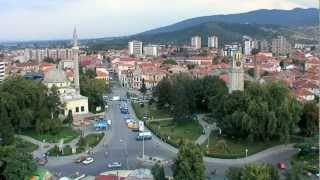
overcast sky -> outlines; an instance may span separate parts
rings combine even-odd
[[[224,0],[0,0],[0,41],[9,40],[32,40],[55,39],[68,39],[72,37],[73,27],[77,26],[80,38],[110,37],[113,36],[127,35],[167,25],[189,18],[208,15],[236,13],[249,11],[259,9],[290,9],[298,7],[306,8],[313,7],[317,7],[318,0],[232,0],[228,1]]]

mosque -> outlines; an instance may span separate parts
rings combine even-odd
[[[80,94],[79,71],[79,54],[78,37],[77,32],[75,27],[73,35],[72,60],[74,64],[74,73],[75,75],[73,83],[69,80],[66,73],[61,67],[53,69],[49,71],[45,74],[43,82],[50,90],[53,86],[57,87],[61,102],[64,104],[64,115],[67,116],[68,112],[71,111],[73,115],[83,115],[89,113],[88,108],[88,98]]]

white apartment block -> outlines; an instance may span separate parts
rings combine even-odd
[[[191,47],[194,49],[200,49],[201,47],[201,37],[199,36],[195,36],[191,38]]]
[[[142,56],[143,44],[141,41],[139,41],[133,40],[135,41],[130,41],[128,44],[129,54],[132,55],[138,56]]]
[[[277,38],[272,40],[272,53],[276,55],[277,56],[282,55],[282,56],[286,55],[290,52],[291,48],[291,44],[287,41],[285,37],[281,36],[280,36]]]
[[[158,45],[148,45],[143,47],[143,51],[145,56],[152,56],[157,57],[159,54],[158,49],[159,51],[159,49]]]
[[[218,37],[216,36],[210,36],[212,37],[208,37],[208,47],[211,48],[218,48]]]
[[[0,62],[0,83],[4,81],[3,80],[5,79],[5,62]]]
[[[251,55],[252,47],[252,41],[249,39],[245,39],[243,43],[244,43],[244,47],[243,51],[244,55]]]

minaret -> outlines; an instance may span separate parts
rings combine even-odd
[[[73,37],[73,45],[72,50],[73,54],[74,68],[74,73],[75,75],[74,82],[76,90],[76,93],[79,94],[80,94],[80,90],[79,75],[79,52],[78,41],[78,37],[76,27],[74,28]]]
[[[244,71],[243,66],[242,57],[241,53],[236,53],[233,58],[232,62],[231,73],[231,84],[229,89],[229,93],[231,93],[234,91],[243,91],[244,89]]]

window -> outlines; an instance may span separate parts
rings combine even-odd
[[[79,107],[76,107],[76,112],[79,112]]]
[[[81,106],[81,112],[84,112],[85,111],[84,106]]]

